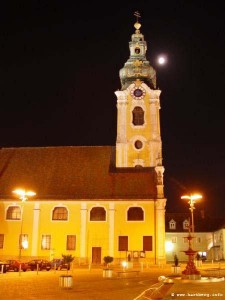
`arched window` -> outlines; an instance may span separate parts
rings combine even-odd
[[[106,212],[104,208],[102,207],[93,207],[90,212],[90,221],[105,221],[106,219]]]
[[[140,207],[131,207],[128,209],[127,216],[127,220],[130,221],[143,221],[144,219],[144,213],[142,208]]]
[[[8,207],[6,215],[6,219],[9,220],[20,220],[21,218],[21,210],[19,206],[11,206],[9,207]]]
[[[144,124],[144,112],[142,108],[137,106],[137,107],[134,108],[132,112],[133,116],[133,123],[136,127],[137,126],[139,125],[139,126]]]
[[[55,207],[52,213],[52,220],[58,220],[63,221],[68,220],[68,212],[66,208],[64,207]]]

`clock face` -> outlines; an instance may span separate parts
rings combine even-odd
[[[135,100],[139,100],[143,99],[146,93],[144,89],[140,86],[141,87],[136,87],[131,90],[131,94],[132,96]]]
[[[142,90],[138,88],[139,89],[135,89],[134,92],[134,96],[139,98],[140,97],[143,95],[143,91]]]

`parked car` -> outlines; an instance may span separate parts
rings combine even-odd
[[[0,261],[0,273],[6,273],[7,269],[7,263],[3,261]]]
[[[67,263],[64,263],[64,260],[61,258],[62,259],[58,258],[60,259],[54,259],[51,261],[51,265],[52,269],[59,270],[68,269],[69,271],[70,267]]]
[[[6,263],[7,261],[7,265],[6,267],[7,271],[11,271],[18,272],[20,269],[21,267],[21,270],[25,272],[27,270],[28,266],[26,263],[21,262],[17,260],[7,260]]]
[[[37,269],[41,271],[41,270],[45,270],[49,271],[51,268],[51,263],[49,261],[45,260],[40,260],[36,259],[34,260],[33,260],[29,262],[28,263],[28,269],[32,270],[30,271],[36,270],[37,270]]]

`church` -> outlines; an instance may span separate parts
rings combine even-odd
[[[163,183],[164,169],[162,162],[162,145],[160,129],[160,90],[156,88],[156,73],[154,69],[146,58],[147,44],[141,31],[141,25],[137,17],[129,45],[130,56],[119,73],[121,86],[115,93],[117,101],[117,129],[115,146],[69,146],[0,148],[0,260],[18,258],[25,261],[35,258],[44,258],[50,260],[54,258],[59,258],[64,254],[72,254],[79,264],[102,264],[104,256],[112,256],[116,264],[125,259],[136,261],[142,261],[153,264],[164,263],[166,258],[165,251],[165,210],[166,202]],[[24,191],[23,195],[12,192],[18,189]]]

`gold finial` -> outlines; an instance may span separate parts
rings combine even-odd
[[[137,19],[136,20],[136,24],[135,22],[134,26],[136,30],[136,33],[139,33],[139,28],[140,30],[141,24],[139,22],[139,18],[141,18],[141,16],[139,12],[137,10],[134,14],[134,17],[135,15]]]

